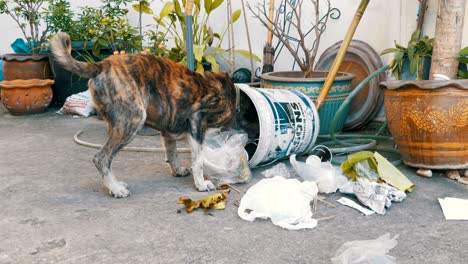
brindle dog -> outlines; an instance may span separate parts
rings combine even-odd
[[[208,72],[201,74],[190,70],[182,65],[161,57],[150,55],[131,55],[111,56],[102,61],[94,63],[81,62],[74,59],[71,55],[71,42],[69,36],[65,33],[58,33],[51,39],[52,53],[58,63],[68,70],[80,76],[90,79],[88,84],[97,110],[106,122],[108,127],[108,140],[99,152],[95,156],[93,160],[98,170],[102,175],[104,184],[115,197],[128,197],[129,192],[125,183],[117,180],[112,172],[111,165],[113,159],[120,150],[132,140],[138,130],[145,124],[160,131],[166,152],[166,160],[173,176],[187,176],[192,172],[196,188],[200,191],[214,190],[214,185],[203,177],[203,161],[200,153],[206,129],[212,127],[221,127],[229,125],[235,115],[236,101],[236,93],[234,85],[226,73],[218,73]],[[192,170],[183,167],[179,167],[177,162],[176,139],[184,135],[188,136],[192,154]]]

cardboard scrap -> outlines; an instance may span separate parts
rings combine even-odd
[[[341,166],[343,173],[354,181],[358,178],[366,178],[371,181],[375,181],[379,182],[383,181],[401,191],[406,191],[410,192],[416,187],[406,176],[384,157],[377,152],[361,151],[356,153],[349,155],[347,160],[342,163]]]

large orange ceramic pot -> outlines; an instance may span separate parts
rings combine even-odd
[[[19,79],[15,80],[5,81],[0,82],[1,94],[1,99],[6,108],[14,115],[22,115],[39,113],[46,111],[52,100],[52,90],[51,86],[54,82],[54,80],[48,79],[32,79],[26,80]]]
[[[431,169],[468,169],[468,80],[460,80],[438,81],[430,80],[428,81],[389,81],[380,84],[386,88],[384,95],[385,107],[388,124],[395,141],[399,148],[403,162],[408,165],[413,167]]]

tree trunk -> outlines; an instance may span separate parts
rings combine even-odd
[[[436,23],[436,29],[434,39],[434,46],[432,56],[432,61],[430,73],[430,79],[433,79],[433,74],[438,73],[444,74],[454,80],[457,76],[458,62],[456,58],[461,47],[465,8],[466,0],[440,0]]]

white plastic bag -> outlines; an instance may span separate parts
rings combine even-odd
[[[251,178],[251,172],[248,163],[248,155],[244,148],[248,138],[247,134],[239,131],[230,130],[229,131],[219,132],[209,131],[206,136],[204,141],[202,154],[204,158],[204,171],[209,178],[216,185],[235,183],[243,183],[248,182]]]
[[[398,242],[396,241],[397,236],[391,239],[388,233],[381,236],[374,240],[351,241],[344,244],[336,251],[335,257],[331,258],[333,264],[369,264],[373,263],[384,264],[392,264],[396,263],[395,258],[387,254],[390,250],[396,246]]]
[[[265,219],[270,218],[274,224],[289,230],[296,230],[308,228],[314,228],[317,224],[317,220],[312,219],[312,213],[310,204],[316,195],[318,191],[317,187],[315,183],[306,181],[301,183],[296,179],[286,179],[279,176],[271,178],[263,179],[249,189],[242,198],[238,210],[238,215],[243,219],[247,221],[253,221],[257,218]]]
[[[89,90],[82,92],[67,97],[62,108],[57,113],[64,114],[77,115],[79,116],[88,117],[91,115],[97,113]]]
[[[290,175],[288,167],[283,163],[279,163],[261,172],[261,175],[265,178],[271,178],[275,176],[280,176],[284,178],[290,178]]]
[[[340,171],[333,167],[333,165],[329,162],[321,162],[317,157],[312,155],[307,158],[305,162],[301,162],[296,160],[296,154],[290,155],[290,162],[292,166],[296,172],[303,180],[316,182],[320,193],[331,193],[335,192],[340,186],[345,184],[348,180]]]

